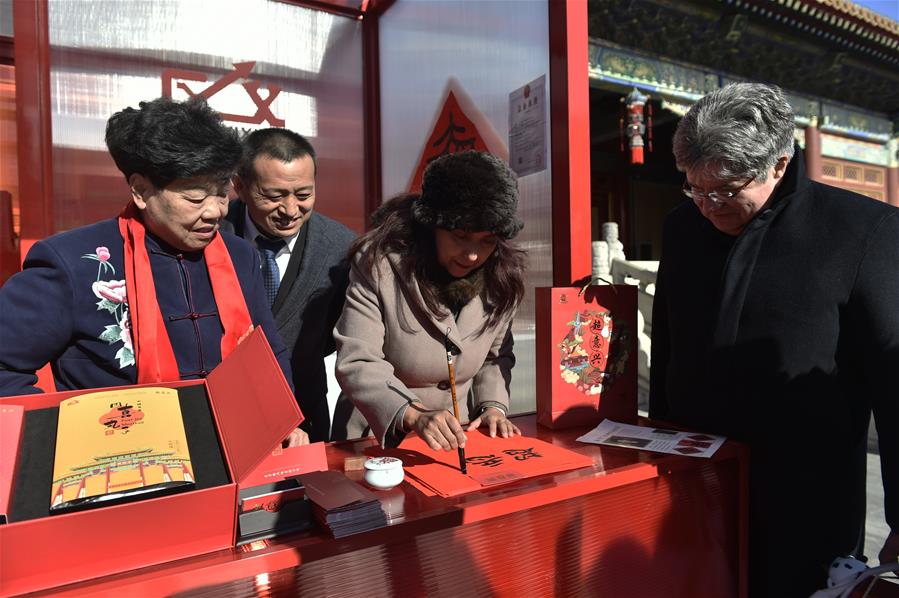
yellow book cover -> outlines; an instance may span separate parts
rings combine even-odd
[[[146,494],[152,490],[191,485],[194,480],[178,395],[175,389],[156,387],[145,387],[90,393],[71,398],[60,403],[50,510],[67,510],[76,506],[132,494]]]

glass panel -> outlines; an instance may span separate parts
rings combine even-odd
[[[383,185],[385,199],[407,189],[449,89],[467,105],[466,116],[474,121],[480,134],[495,141],[486,147],[508,159],[510,93],[546,74],[546,100],[550,90],[549,69],[548,11],[546,2],[497,2],[489,0],[435,0],[424,2],[397,2],[379,19],[380,51]],[[525,299],[513,324],[517,362],[512,375],[511,408],[516,414],[534,410],[536,379],[534,286],[552,286],[552,203],[550,161],[545,170],[519,178],[519,214],[526,223],[516,242],[529,252]],[[551,155],[548,111],[546,115],[547,155]]]
[[[0,157],[0,191],[10,192],[12,199],[12,226],[17,237],[20,231],[19,214],[19,196],[18,189],[16,123],[15,86],[15,67],[8,65],[0,65]],[[0,214],[1,225],[5,230],[7,214]]]
[[[12,37],[14,33],[13,17],[12,0],[0,0],[0,36],[5,36]]]
[[[113,112],[165,94],[180,100],[194,93],[208,96],[210,105],[221,113],[229,124],[244,130],[273,126],[288,127],[308,137],[318,153],[317,209],[359,231],[364,229],[363,115],[361,21],[276,1],[266,0],[134,0],[127,2],[95,2],[91,0],[49,0],[51,56],[50,78],[54,157],[55,231],[66,230],[115,215],[127,200],[127,185],[105,150],[104,135],[106,121]]]

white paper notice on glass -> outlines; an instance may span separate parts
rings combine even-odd
[[[619,423],[606,419],[595,428],[577,439],[581,442],[646,450],[657,452],[707,458],[711,457],[724,442],[726,438],[722,436],[692,432],[687,432]]]
[[[519,177],[542,171],[547,168],[546,103],[546,93],[545,89],[546,75],[540,77],[509,94],[509,130],[510,166]]]

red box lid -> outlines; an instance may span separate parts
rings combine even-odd
[[[291,390],[261,328],[257,328],[225,359],[210,373],[206,380],[223,445],[229,459],[236,482],[241,483],[304,419]]]
[[[0,516],[8,515],[8,508],[21,434],[24,410],[24,406],[16,405],[0,405]]]

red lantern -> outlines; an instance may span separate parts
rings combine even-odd
[[[620,118],[621,141],[621,150],[624,151],[624,137],[627,137],[631,155],[631,163],[636,164],[644,164],[644,134],[646,134],[648,150],[652,151],[652,108],[648,97],[635,88],[626,97],[621,100],[624,105],[624,115]],[[648,116],[647,125],[644,125],[644,109],[647,105]]]

